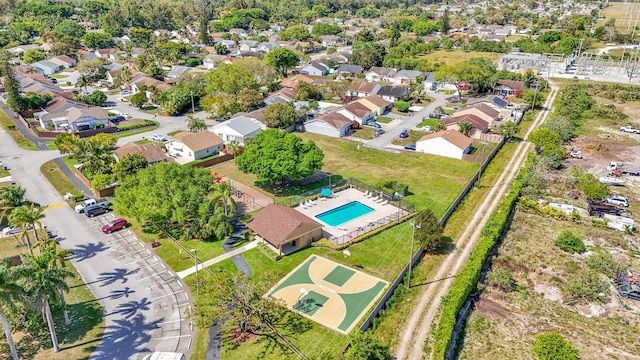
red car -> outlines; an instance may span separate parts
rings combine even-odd
[[[119,218],[114,220],[113,220],[108,223],[102,227],[102,232],[108,234],[112,233],[114,231],[121,230],[119,229],[126,228],[128,225],[127,219]]]

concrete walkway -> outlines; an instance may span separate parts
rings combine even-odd
[[[254,240],[254,241],[237,249],[201,263],[196,266],[192,267],[177,273],[178,276],[182,279],[196,272],[196,270],[202,270],[212,265],[227,259],[231,258],[236,255],[240,254],[246,251],[254,248],[258,246],[259,240]]]
[[[82,182],[69,168],[64,162],[62,158],[60,157],[53,160],[55,164],[59,167],[62,173],[72,182],[75,187],[83,193],[86,197],[90,197],[94,196],[93,191]]]

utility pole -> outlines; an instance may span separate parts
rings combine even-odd
[[[540,83],[539,81],[536,81],[531,85],[535,86],[534,98],[533,99],[532,110],[535,110],[537,94]]]
[[[195,113],[194,106],[193,90],[190,91],[192,106],[192,113]]]
[[[408,291],[410,288],[411,275],[412,267],[412,261],[414,253],[414,252],[415,230],[420,228],[420,226],[415,224],[413,220],[409,221],[413,229],[412,233],[411,248],[408,266],[408,277],[406,287]]]
[[[482,142],[481,144],[483,145],[482,152],[482,159],[481,166],[479,170],[479,174],[476,183],[476,188],[478,188],[483,169],[485,156],[485,150],[487,143],[488,142]]]

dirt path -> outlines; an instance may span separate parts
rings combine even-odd
[[[511,161],[499,177],[467,226],[456,242],[456,250],[447,256],[433,279],[447,279],[443,281],[433,282],[426,287],[420,295],[418,306],[413,310],[401,335],[401,340],[396,350],[395,358],[400,360],[405,359],[422,359],[424,354],[423,348],[433,322],[440,308],[440,299],[448,292],[453,280],[450,276],[458,273],[467,261],[469,254],[479,240],[481,231],[505,194],[509,190],[509,186],[526,159],[530,144],[524,141],[519,144]],[[541,111],[526,135],[524,139],[545,120],[549,113],[557,92],[558,88],[552,85],[552,90],[544,106],[545,110]]]

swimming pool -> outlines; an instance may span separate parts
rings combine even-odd
[[[338,226],[374,211],[374,209],[357,201],[353,201],[348,203],[314,216],[318,219],[331,226]]]

